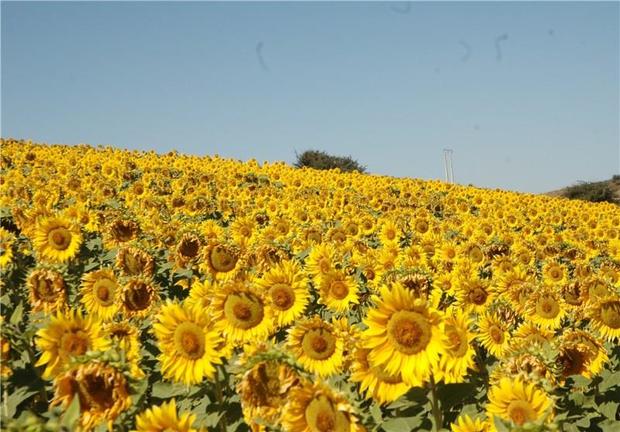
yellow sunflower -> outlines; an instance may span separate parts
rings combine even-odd
[[[221,339],[219,332],[215,330],[208,318],[202,311],[196,308],[188,308],[169,301],[158,311],[153,328],[161,353],[159,357],[163,377],[178,382],[182,382],[188,385],[197,384],[205,378],[212,378],[216,372],[215,365],[221,363],[220,354],[217,349]]]
[[[488,432],[490,428],[488,421],[477,418],[473,419],[468,415],[464,414],[459,416],[456,420],[456,422],[451,424],[451,432]]]
[[[588,316],[591,318],[590,325],[592,327],[608,341],[613,342],[620,338],[620,296],[616,295],[610,295],[595,299],[588,308]]]
[[[478,333],[477,338],[490,354],[498,358],[502,358],[508,347],[510,342],[510,335],[506,328],[506,325],[496,316],[490,313],[486,313],[479,317],[477,324],[478,326]]]
[[[71,310],[65,313],[59,312],[53,316],[47,326],[37,332],[36,346],[43,353],[35,366],[47,365],[42,377],[46,379],[54,378],[67,364],[72,357],[82,355],[90,350],[94,351],[106,349],[109,345],[109,341],[104,337],[100,324],[90,317],[84,317],[80,311]]]
[[[467,310],[478,313],[483,312],[492,302],[495,296],[494,288],[490,284],[490,280],[482,279],[472,273],[470,273],[464,276],[458,275],[456,282],[456,296],[459,305]]]
[[[4,269],[12,262],[13,256],[13,245],[15,241],[15,236],[10,232],[1,227],[0,228],[0,269]]]
[[[473,345],[474,335],[470,330],[472,320],[467,317],[468,316],[459,309],[453,308],[446,313],[444,320],[442,344],[442,353],[437,374],[437,380],[443,380],[447,384],[464,382],[468,371],[475,368],[475,363],[474,358],[476,353]]]
[[[115,275],[111,269],[102,269],[87,273],[82,277],[81,294],[81,302],[89,313],[94,315],[104,321],[110,321],[119,310],[117,299],[120,290]]]
[[[286,432],[315,432],[320,431],[343,432],[363,432],[363,427],[358,424],[353,408],[344,397],[334,392],[327,386],[319,382],[314,384],[306,383],[302,386],[293,388],[288,395],[288,401],[284,407],[282,415],[282,426]]]
[[[502,378],[497,384],[491,387],[488,394],[489,402],[486,409],[489,420],[496,416],[517,426],[522,426],[527,423],[539,423],[548,421],[552,419],[553,400],[543,391],[537,388],[535,384],[531,383],[526,383],[520,379]]]
[[[154,259],[145,251],[137,247],[125,246],[121,246],[116,257],[116,267],[120,270],[122,275],[127,276],[143,276],[147,278],[152,277],[154,269]]]
[[[388,374],[395,374],[400,371],[405,382],[413,386],[421,386],[436,370],[439,363],[439,355],[441,351],[441,332],[440,327],[442,318],[439,312],[429,307],[425,301],[416,298],[414,294],[406,289],[401,284],[395,283],[391,289],[384,286],[380,290],[380,295],[376,300],[376,306],[369,310],[364,322],[367,328],[362,334],[362,346],[371,350],[368,355],[369,363],[374,367],[383,366]]]
[[[221,243],[216,240],[211,240],[203,250],[201,270],[212,275],[216,278],[225,278],[234,274],[239,262],[241,255],[241,251],[239,247],[235,245],[226,243]]]
[[[366,398],[372,398],[382,405],[389,403],[394,401],[406,393],[411,387],[403,382],[400,371],[392,375],[386,373],[384,368],[380,367],[371,367],[368,361],[368,356],[369,350],[362,348],[356,348],[354,358],[351,369],[351,381],[360,383],[360,390],[365,393]]]
[[[191,308],[198,307],[206,311],[209,307],[216,290],[217,282],[211,282],[208,278],[201,282],[198,278],[192,281],[188,297],[184,301],[185,305]]]
[[[324,321],[318,316],[313,316],[299,321],[288,331],[287,344],[288,348],[294,353],[297,360],[305,369],[320,376],[328,376],[336,374],[341,370],[344,359],[344,341],[336,327],[329,323]]]
[[[66,298],[67,296],[65,282],[61,273],[51,269],[41,268],[37,268],[29,274],[27,281],[27,285],[29,289],[29,300],[33,311],[40,311],[51,312],[63,307],[66,305]]]
[[[37,253],[45,260],[56,263],[63,263],[73,258],[78,254],[82,241],[82,236],[80,230],[71,220],[60,217],[43,217],[37,221],[37,225],[34,235],[33,244]]]
[[[265,302],[262,296],[245,281],[239,280],[231,280],[219,285],[210,306],[214,322],[218,323],[227,339],[236,344],[245,342],[265,340],[274,330],[274,326],[272,310]]]
[[[279,326],[286,326],[302,316],[309,299],[309,292],[307,286],[308,282],[301,270],[301,267],[294,261],[283,261],[273,267],[259,279],[254,281],[255,285],[263,291],[267,302],[272,309],[276,320]]]
[[[561,326],[562,319],[566,316],[566,307],[558,291],[550,286],[539,286],[530,296],[526,303],[525,318],[540,326],[551,330],[555,330]]]
[[[166,432],[170,431],[183,432],[199,432],[192,426],[196,420],[196,416],[190,412],[186,412],[178,413],[175,400],[173,399],[168,402],[164,402],[161,406],[154,406],[141,413],[136,416],[136,430],[133,432]]]
[[[330,272],[334,270],[338,259],[335,248],[330,243],[322,243],[314,246],[305,261],[305,268],[308,273],[319,282]]]
[[[359,300],[357,294],[357,284],[354,277],[345,275],[342,270],[333,270],[328,273],[323,275],[320,283],[319,298],[319,302],[325,305],[332,311],[342,313],[348,311],[351,304],[358,304]]]
[[[131,406],[132,402],[129,392],[129,385],[123,373],[113,367],[97,361],[90,361],[89,363],[74,365],[54,379],[54,396],[50,405],[60,405],[65,409],[69,406],[76,394],[80,403],[80,424],[86,431],[106,422],[109,430],[112,430],[112,424],[117,417]]]

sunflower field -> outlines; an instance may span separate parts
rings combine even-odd
[[[104,147],[48,145],[3,138],[0,157],[1,378],[1,429],[9,431],[285,431],[289,432],[402,431],[620,431],[620,207],[414,179],[294,168],[282,162],[235,161],[215,156],[198,157],[171,152],[165,155]]]

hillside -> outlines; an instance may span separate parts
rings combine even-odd
[[[578,182],[573,185],[557,190],[546,193],[546,195],[557,197],[565,197],[571,199],[578,199],[588,201],[599,202],[606,201],[620,204],[620,175],[614,175],[611,179],[597,182]]]

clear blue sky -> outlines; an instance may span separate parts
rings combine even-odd
[[[28,3],[2,2],[2,136],[69,144],[90,143],[163,152],[173,149],[198,155],[215,154],[242,159],[294,161],[294,152],[310,148],[356,157],[374,173],[425,178],[443,178],[442,148],[453,148],[456,182],[531,192],[551,190],[581,180],[605,179],[620,171],[619,2],[598,3],[527,2],[444,3]]]

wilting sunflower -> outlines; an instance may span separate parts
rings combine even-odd
[[[338,373],[341,369],[344,359],[343,355],[344,347],[343,339],[334,325],[324,321],[317,315],[299,321],[288,331],[287,344],[288,348],[294,353],[297,360],[305,369],[320,376],[329,376]]]
[[[168,402],[164,402],[161,406],[154,406],[141,413],[136,416],[136,432],[165,432],[169,431],[184,432],[198,432],[198,430],[192,427],[197,417],[190,412],[185,412],[177,413],[176,401],[173,399]]]
[[[282,415],[282,424],[286,432],[316,432],[320,431],[343,432],[353,432],[362,431],[363,427],[358,424],[352,407],[344,397],[335,393],[328,387],[321,383],[306,383],[302,386],[296,387],[291,390],[288,397],[288,401],[284,408]]]
[[[105,321],[112,319],[119,309],[117,301],[116,301],[119,294],[119,287],[115,275],[111,269],[102,269],[87,273],[82,277],[81,294],[81,302],[89,313],[94,315]]]
[[[406,393],[411,387],[403,382],[400,371],[392,375],[386,373],[384,368],[380,367],[371,367],[368,362],[368,358],[369,349],[357,348],[355,351],[354,359],[351,370],[351,380],[360,384],[360,390],[365,393],[366,398],[372,398],[382,405],[394,401]]]
[[[153,328],[161,353],[159,357],[162,374],[165,378],[190,385],[199,383],[205,378],[212,378],[216,372],[215,365],[221,363],[220,354],[217,349],[221,341],[221,335],[214,328],[207,315],[197,308],[188,308],[169,301],[158,311]]]
[[[474,335],[470,330],[472,320],[468,318],[466,314],[455,308],[448,310],[445,316],[444,321],[442,344],[442,353],[437,374],[437,380],[442,380],[447,384],[464,382],[469,370],[474,369],[475,365],[474,357],[476,353],[473,345]]]
[[[33,244],[37,253],[45,260],[56,263],[63,263],[75,257],[79,251],[80,246],[82,242],[82,236],[80,230],[71,220],[61,217],[43,217],[37,221],[36,230],[34,234]]]
[[[489,402],[486,409],[488,417],[491,419],[496,416],[503,420],[511,422],[517,426],[521,426],[529,422],[539,423],[551,420],[552,414],[553,401],[544,391],[537,388],[535,384],[531,383],[526,383],[520,379],[503,378],[495,385],[490,388],[488,396]]]
[[[154,268],[154,260],[147,252],[137,247],[124,246],[119,249],[116,258],[116,267],[121,270],[122,275],[127,276],[143,276],[148,278],[152,277]]]
[[[255,285],[263,291],[267,302],[272,309],[275,317],[279,326],[285,326],[289,324],[302,316],[308,301],[309,293],[307,286],[307,279],[301,271],[299,264],[294,261],[283,261],[272,268],[259,279],[254,281]]]
[[[244,373],[236,387],[240,397],[244,418],[252,431],[266,431],[265,423],[269,425],[277,425],[282,407],[287,402],[289,390],[299,383],[299,376],[290,366],[276,361],[272,360],[258,363]]]
[[[184,268],[194,263],[198,259],[202,245],[200,238],[196,234],[190,233],[185,233],[177,243],[175,251],[175,262],[178,267]]]
[[[388,374],[395,374],[400,371],[405,382],[413,386],[421,386],[436,369],[439,363],[439,354],[441,350],[441,315],[435,310],[429,307],[426,302],[420,299],[416,299],[414,294],[406,289],[400,284],[396,282],[391,289],[382,286],[374,308],[369,310],[364,322],[368,328],[362,333],[362,346],[371,350],[368,355],[369,363],[374,367],[382,366]]]
[[[488,432],[490,428],[488,421],[477,418],[473,419],[468,415],[460,415],[456,420],[456,422],[451,424],[451,432]]]
[[[559,354],[557,360],[561,374],[565,377],[578,374],[591,378],[595,376],[602,370],[608,359],[607,351],[602,341],[586,331],[575,329],[569,329],[559,338],[558,345]]]
[[[120,294],[117,298],[121,310],[124,315],[129,318],[134,317],[144,317],[148,315],[159,298],[157,289],[150,280],[142,277],[129,278],[121,290]]]
[[[274,329],[273,318],[271,308],[267,306],[262,296],[245,281],[237,280],[232,280],[219,285],[211,304],[211,310],[213,314],[213,319],[221,327],[224,334],[231,342],[236,343],[265,340]]]
[[[91,361],[84,364],[77,364],[72,366],[66,371],[57,376],[54,381],[54,395],[51,405],[61,405],[65,409],[69,406],[76,394],[79,398],[80,406],[80,424],[86,431],[106,421],[109,430],[112,430],[112,424],[117,417],[131,406],[132,402],[129,393],[129,386],[127,380],[122,372],[111,366],[97,361]]]
[[[558,291],[552,287],[546,286],[539,286],[530,296],[526,303],[526,310],[525,315],[526,319],[530,320],[536,324],[545,328],[553,330],[559,328],[563,319],[566,315],[566,307]]]
[[[487,350],[491,354],[498,358],[502,358],[509,345],[510,339],[510,335],[506,328],[506,324],[502,323],[501,319],[490,313],[486,313],[478,318],[478,333],[477,338],[480,342]]]
[[[613,342],[619,338],[620,338],[620,296],[616,295],[609,295],[604,297],[598,298],[588,307],[588,315],[591,319],[590,326],[600,333],[604,338],[611,342]]]
[[[140,367],[141,356],[140,351],[139,330],[132,324],[127,321],[116,322],[104,324],[103,329],[104,336],[126,353],[126,359],[130,366],[130,374],[139,379],[146,376]]]
[[[27,281],[27,285],[29,289],[29,300],[33,311],[42,311],[51,312],[65,306],[67,293],[65,283],[62,274],[52,269],[41,268],[37,268],[29,274]]]
[[[320,283],[319,298],[319,302],[325,305],[333,311],[342,313],[347,311],[352,304],[358,304],[359,300],[357,294],[357,284],[354,277],[345,275],[342,270],[333,270],[328,273],[323,275]]]
[[[226,277],[233,274],[241,257],[241,249],[235,245],[226,243],[221,243],[216,240],[211,240],[203,250],[203,259],[201,269],[207,273],[211,273],[214,277],[219,278]]]
[[[35,366],[47,365],[43,375],[44,379],[54,378],[66,365],[73,356],[80,356],[91,350],[104,350],[109,346],[109,342],[103,335],[100,324],[89,317],[84,317],[80,311],[71,310],[65,313],[59,312],[51,318],[48,325],[37,332],[36,344],[42,354]]]

